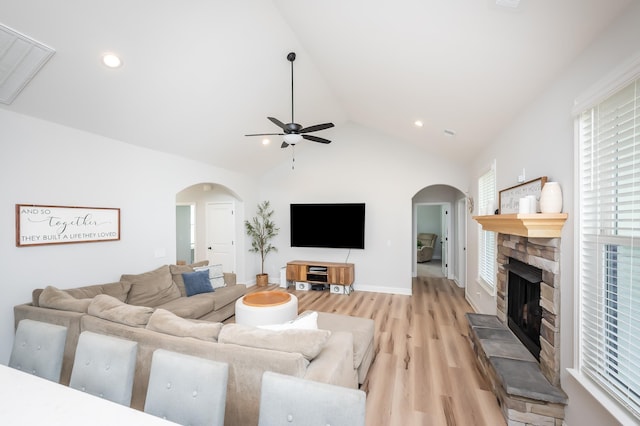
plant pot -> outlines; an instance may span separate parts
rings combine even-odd
[[[257,274],[256,277],[256,282],[257,286],[263,287],[268,285],[268,274]]]

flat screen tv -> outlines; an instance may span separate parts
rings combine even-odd
[[[343,248],[356,249],[364,249],[365,233],[365,203],[336,203],[332,204],[290,204],[290,225],[291,247],[299,247]]]

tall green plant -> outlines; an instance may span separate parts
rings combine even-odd
[[[274,213],[270,206],[270,202],[266,200],[257,205],[257,214],[250,220],[245,220],[245,227],[247,235],[251,238],[251,246],[250,252],[255,252],[260,253],[261,259],[261,273],[264,274],[264,264],[266,256],[272,251],[276,252],[277,248],[272,245],[270,241],[278,234],[279,229],[271,219]]]

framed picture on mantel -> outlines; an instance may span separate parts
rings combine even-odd
[[[120,240],[120,208],[54,206],[27,204],[16,204],[16,246],[20,247],[44,245],[107,241]]]
[[[547,180],[546,175],[503,190],[499,191],[499,214],[511,214],[519,212],[519,200],[530,195],[535,196],[537,201],[539,202],[541,192],[543,187]]]

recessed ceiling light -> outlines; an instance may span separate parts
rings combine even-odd
[[[414,120],[414,125],[417,127],[423,127],[423,122],[420,120],[416,120],[415,122]]]
[[[262,144],[265,145],[266,145],[270,144],[270,140],[267,138],[266,138],[262,140]]]
[[[122,66],[122,60],[116,55],[112,53],[105,53],[102,57],[102,61],[104,65],[110,68],[117,68],[121,66]]]

